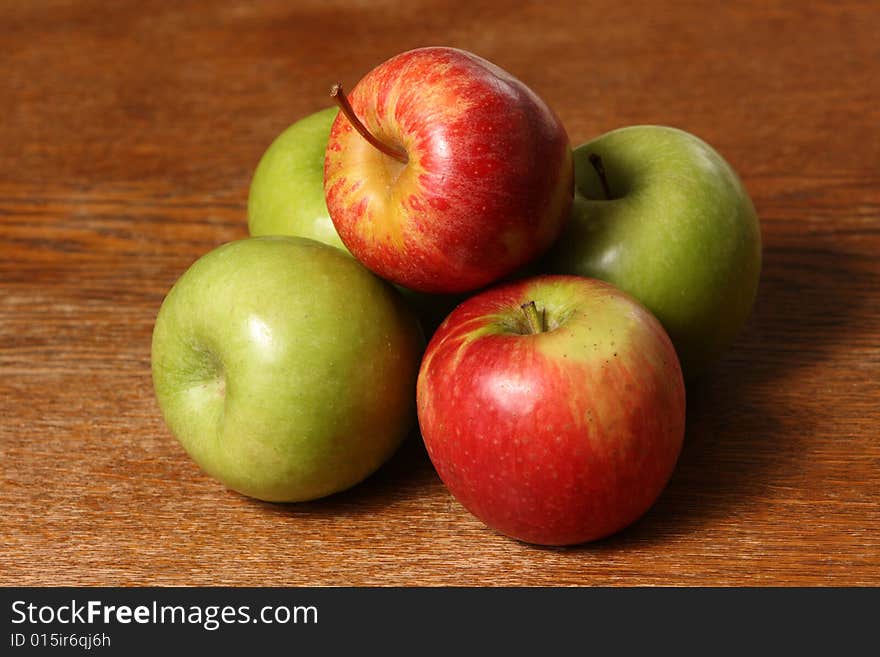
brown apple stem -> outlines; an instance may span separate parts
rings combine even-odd
[[[358,118],[346,96],[340,83],[335,83],[331,89],[330,95],[351,124],[365,140],[381,152],[395,159],[404,164],[408,164],[408,157],[406,152],[402,149],[386,144],[373,135]]]
[[[531,334],[536,334],[546,332],[546,316],[545,309],[538,310],[535,302],[533,300],[521,305],[521,309],[524,314]]]
[[[612,195],[611,190],[608,182],[606,173],[601,156],[595,153],[590,153],[588,157],[591,164],[595,170],[599,178],[606,200],[612,200]]]

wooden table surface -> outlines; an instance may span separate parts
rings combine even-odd
[[[546,2],[288,2],[36,1],[0,5],[0,585],[880,585],[880,133],[880,13],[875,2]],[[351,87],[372,67],[404,49],[437,43],[470,49],[517,75],[556,109],[575,145],[610,129],[639,122],[674,125],[698,134],[721,151],[742,176],[762,219],[764,266],[755,312],[734,348],[702,381],[689,387],[686,443],[677,470],[659,502],[639,523],[609,540],[570,549],[538,549],[497,536],[456,505],[435,474],[416,434],[378,474],[346,493],[305,505],[273,505],[242,498],[200,473],[163,424],[150,382],[150,335],[163,295],[194,259],[221,243],[246,236],[246,198],[251,175],[264,149],[289,123],[329,104],[328,89],[337,80]]]

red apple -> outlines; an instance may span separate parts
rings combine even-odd
[[[418,417],[425,445],[438,474],[456,499],[486,525],[510,537],[535,544],[570,545],[605,537],[634,522],[654,503],[669,479],[681,450],[685,423],[685,390],[680,365],[670,340],[657,319],[631,297],[606,282],[574,276],[539,276],[492,288],[462,303],[441,325],[430,342],[422,362],[417,387]]]
[[[453,293],[477,289],[507,275],[547,250],[561,231],[573,198],[573,168],[570,144],[563,125],[545,103],[523,83],[495,65],[471,53],[447,47],[432,47],[409,51],[393,57],[368,73],[347,97],[337,87],[333,92],[342,110],[332,126],[325,161],[324,183],[327,206],[333,223],[346,247],[371,270],[394,283],[422,292]]]

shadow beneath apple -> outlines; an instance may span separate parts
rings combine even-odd
[[[684,447],[672,479],[656,504],[641,520],[615,536],[583,547],[600,551],[664,542],[697,530],[721,535],[728,531],[725,520],[761,512],[760,507],[778,486],[796,486],[810,456],[806,443],[811,436],[833,431],[833,415],[815,400],[815,392],[830,370],[827,362],[845,345],[859,339],[859,324],[869,325],[875,275],[867,258],[843,251],[829,239],[808,235],[790,239],[786,245],[766,245],[760,289],[751,320],[726,358],[698,380],[688,385],[687,427]]]
[[[323,519],[379,513],[383,508],[426,494],[432,487],[442,487],[425,449],[417,428],[405,440],[392,457],[375,472],[360,483],[344,491],[313,501],[287,504],[263,502],[256,500],[249,500],[266,511],[282,515]]]

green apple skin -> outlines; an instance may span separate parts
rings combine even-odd
[[[643,125],[617,129],[578,147],[574,152],[576,192],[568,226],[541,266],[544,271],[594,277],[611,283],[639,299],[662,323],[674,343],[687,379],[695,379],[709,367],[734,340],[749,316],[758,288],[762,255],[760,226],[756,211],[737,174],[715,149],[692,134],[671,127]],[[596,171],[588,158],[597,153],[604,166],[612,199],[607,199]]]
[[[293,235],[311,238],[347,251],[332,223],[326,205],[323,186],[323,172],[325,152],[331,126],[339,110],[334,107],[316,112],[292,124],[273,141],[260,160],[252,178],[248,199],[248,227],[251,236],[272,235]]]
[[[414,426],[416,378],[425,341],[416,319],[397,292],[344,252],[310,239],[287,237],[256,237],[228,243],[199,258],[179,279],[164,299],[155,324],[152,342],[152,372],[156,397],[169,428],[196,463],[207,473],[238,493],[266,501],[293,502],[316,499],[345,489],[363,480],[388,459]]]

